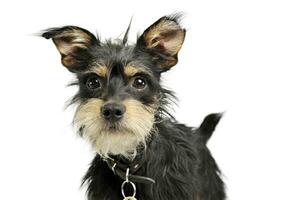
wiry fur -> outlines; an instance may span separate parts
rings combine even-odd
[[[118,162],[128,166],[141,158],[143,162],[140,167],[133,175],[145,176],[155,180],[155,184],[136,183],[137,189],[136,199],[141,200],[225,200],[224,184],[220,176],[220,171],[206,144],[220,119],[222,114],[212,114],[206,117],[199,128],[194,128],[178,123],[169,113],[167,108],[174,99],[174,93],[162,87],[161,82],[161,74],[175,65],[178,60],[178,53],[184,41],[185,31],[179,23],[180,15],[176,14],[171,16],[165,16],[161,18],[145,30],[143,34],[139,36],[135,45],[128,45],[127,41],[130,25],[128,28],[122,41],[113,42],[109,40],[102,42],[90,32],[82,28],[71,26],[46,30],[42,36],[48,39],[52,38],[62,57],[62,64],[70,71],[76,74],[79,90],[71,102],[78,104],[74,119],[74,123],[82,137],[89,141],[98,154],[94,159],[83,181],[88,186],[87,195],[89,200],[119,200],[123,198],[120,189],[124,177],[116,176],[107,163],[108,159],[113,159]],[[101,112],[105,105],[112,102],[125,108],[122,114],[122,119],[117,122],[109,122]],[[138,77],[145,82],[145,88],[137,88],[133,85]],[[93,90],[87,83],[94,78],[100,86]],[[132,194],[132,188],[125,187],[125,194]]]
[[[110,154],[111,155],[121,155],[129,159],[132,159],[136,156],[138,147],[146,147],[146,141],[150,135],[153,131],[154,117],[154,109],[143,105],[139,102],[131,99],[124,101],[127,110],[123,121],[118,123],[117,128],[113,130],[107,126],[100,114],[100,108],[104,102],[99,99],[92,99],[88,101],[79,105],[76,112],[74,119],[74,123],[84,138],[88,140],[93,146],[96,151],[101,155],[108,158]]]
[[[185,200],[221,200],[225,199],[224,186],[220,176],[220,172],[218,167],[210,152],[203,141],[207,141],[205,135],[213,133],[200,128],[196,129],[166,119],[157,124],[158,135],[153,138],[147,149],[147,159],[145,163],[137,174],[146,176],[154,179],[156,184],[137,184],[137,194],[136,198],[139,200],[170,200],[174,199]],[[120,188],[122,181],[119,177],[115,176],[104,160],[98,155],[93,161],[84,179],[84,184],[88,184],[88,200],[115,200],[122,199]],[[218,123],[213,118],[219,119],[221,114],[213,114],[205,117],[204,123],[206,127],[214,127]],[[132,190],[128,189],[127,194],[131,194]]]

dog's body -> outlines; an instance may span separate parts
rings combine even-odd
[[[162,17],[152,25],[139,37],[136,45],[127,45],[127,39],[128,29],[123,40],[116,43],[108,41],[103,45],[93,34],[86,30],[78,27],[70,26],[48,30],[41,35],[46,38],[52,38],[62,57],[63,65],[76,74],[80,91],[73,99],[72,103],[79,103],[74,120],[74,125],[78,128],[79,134],[90,142],[98,154],[95,158],[89,170],[84,179],[84,183],[88,183],[88,200],[116,200],[131,196],[139,200],[170,200],[174,199],[189,200],[225,200],[224,185],[220,177],[220,172],[206,145],[220,118],[220,114],[208,115],[198,129],[187,127],[176,122],[168,112],[166,106],[173,95],[171,91],[163,88],[160,83],[160,75],[169,69],[177,63],[177,55],[185,38],[185,30],[181,28],[178,22],[179,15]]]
[[[221,115],[214,114],[207,116],[199,129],[193,129],[181,124],[174,123],[168,120],[157,124],[158,135],[154,137],[147,148],[147,152],[146,159],[141,168],[135,173],[138,175],[149,177],[155,180],[155,184],[141,183],[137,183],[137,199],[144,200],[171,200],[175,199],[186,200],[221,200],[225,198],[223,183],[219,176],[219,170],[215,162],[205,144],[208,138],[211,134]],[[124,180],[114,174],[105,161],[100,156],[96,156],[84,179],[88,184],[88,199],[102,199],[115,200],[122,199],[120,189],[121,185]],[[128,191],[127,194],[132,194],[132,191]]]

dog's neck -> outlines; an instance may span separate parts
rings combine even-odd
[[[132,160],[130,160],[122,156],[112,156],[109,158],[104,158],[104,160],[115,175],[119,176],[121,179],[126,180],[126,175],[128,169],[129,171],[129,180],[130,180],[137,183],[154,183],[155,181],[149,177],[141,176],[138,173],[143,166],[146,161],[148,152],[148,149],[139,149],[137,154],[135,158]]]

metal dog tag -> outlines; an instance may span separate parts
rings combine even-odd
[[[136,186],[133,182],[129,181],[129,168],[127,168],[126,175],[126,180],[122,183],[121,187],[121,191],[124,198],[123,200],[138,200],[135,198],[136,194]],[[124,190],[124,188],[126,184],[132,185],[131,186],[133,189],[133,195],[128,197],[126,197]]]
[[[125,181],[122,183],[121,190],[122,194],[124,198],[123,200],[138,200],[135,198],[136,192],[136,187],[134,183],[130,181]],[[124,190],[125,183],[126,184],[130,184],[132,186],[133,190],[133,195],[131,196],[126,197]]]
[[[122,200],[138,200],[134,197],[126,197]]]

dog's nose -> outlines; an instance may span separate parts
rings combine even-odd
[[[104,119],[108,120],[112,122],[115,122],[121,119],[123,116],[125,112],[125,106],[121,104],[117,103],[107,103],[101,107],[101,113],[104,118]]]

